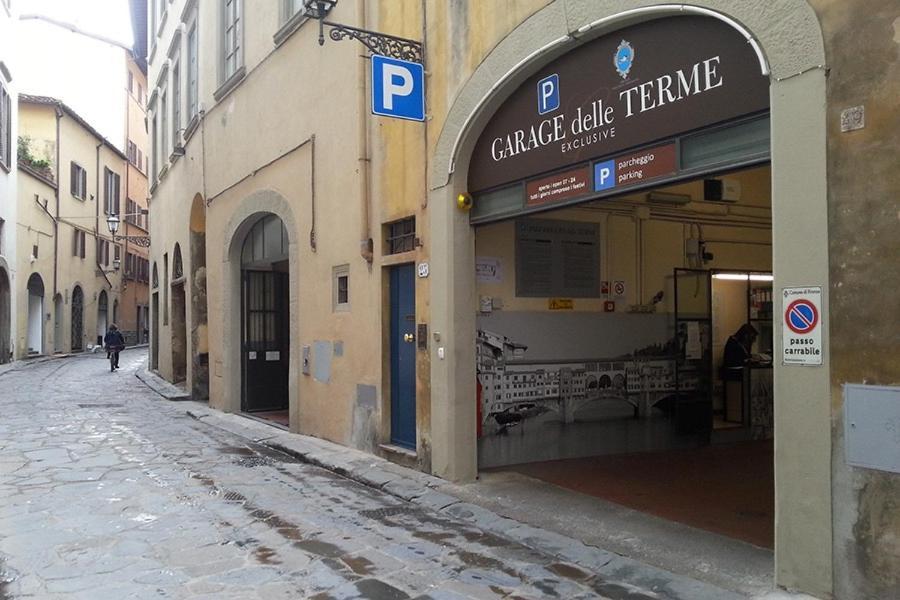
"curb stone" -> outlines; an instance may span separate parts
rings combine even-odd
[[[190,400],[190,394],[184,390],[172,384],[148,370],[138,369],[135,373],[136,377],[152,390],[166,399],[174,401]]]
[[[64,353],[66,354],[57,354],[17,360],[0,365],[0,377],[11,372],[15,372],[23,370],[35,365],[56,360],[81,356],[79,354]]]
[[[601,578],[608,593],[621,596],[650,590],[662,599],[683,600],[739,600],[745,596],[696,580],[682,576],[585,544],[579,540],[514,520],[435,489],[445,482],[439,478],[397,465],[379,457],[317,438],[282,431],[239,415],[226,413],[198,405],[187,410],[188,415],[211,426],[219,428],[293,457],[303,462],[320,467],[372,488],[379,489],[400,499],[472,525],[487,533],[522,545],[538,552],[586,569]]]

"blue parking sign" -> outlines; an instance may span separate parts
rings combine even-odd
[[[594,164],[594,191],[600,191],[609,189],[615,186],[615,160],[609,160]]]
[[[558,74],[554,74],[540,80],[537,85],[538,103],[538,113],[542,115],[555,110],[559,108],[560,103],[559,82]]]
[[[425,116],[424,91],[424,68],[420,63],[402,60],[379,55],[372,55],[372,112],[377,115],[424,122]]]

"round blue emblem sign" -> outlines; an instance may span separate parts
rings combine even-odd
[[[635,52],[633,48],[629,42],[622,40],[616,50],[613,61],[617,72],[624,80],[630,71],[634,60]]]

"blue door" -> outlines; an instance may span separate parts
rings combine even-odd
[[[414,450],[416,449],[416,384],[415,367],[416,355],[415,332],[415,303],[414,264],[392,267],[390,271],[390,317],[391,419],[391,442],[395,445]]]

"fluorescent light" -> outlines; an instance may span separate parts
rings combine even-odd
[[[758,274],[736,273],[715,273],[711,276],[715,279],[728,280],[748,281],[748,277],[752,281],[773,281],[774,279],[773,275],[769,274]]]

